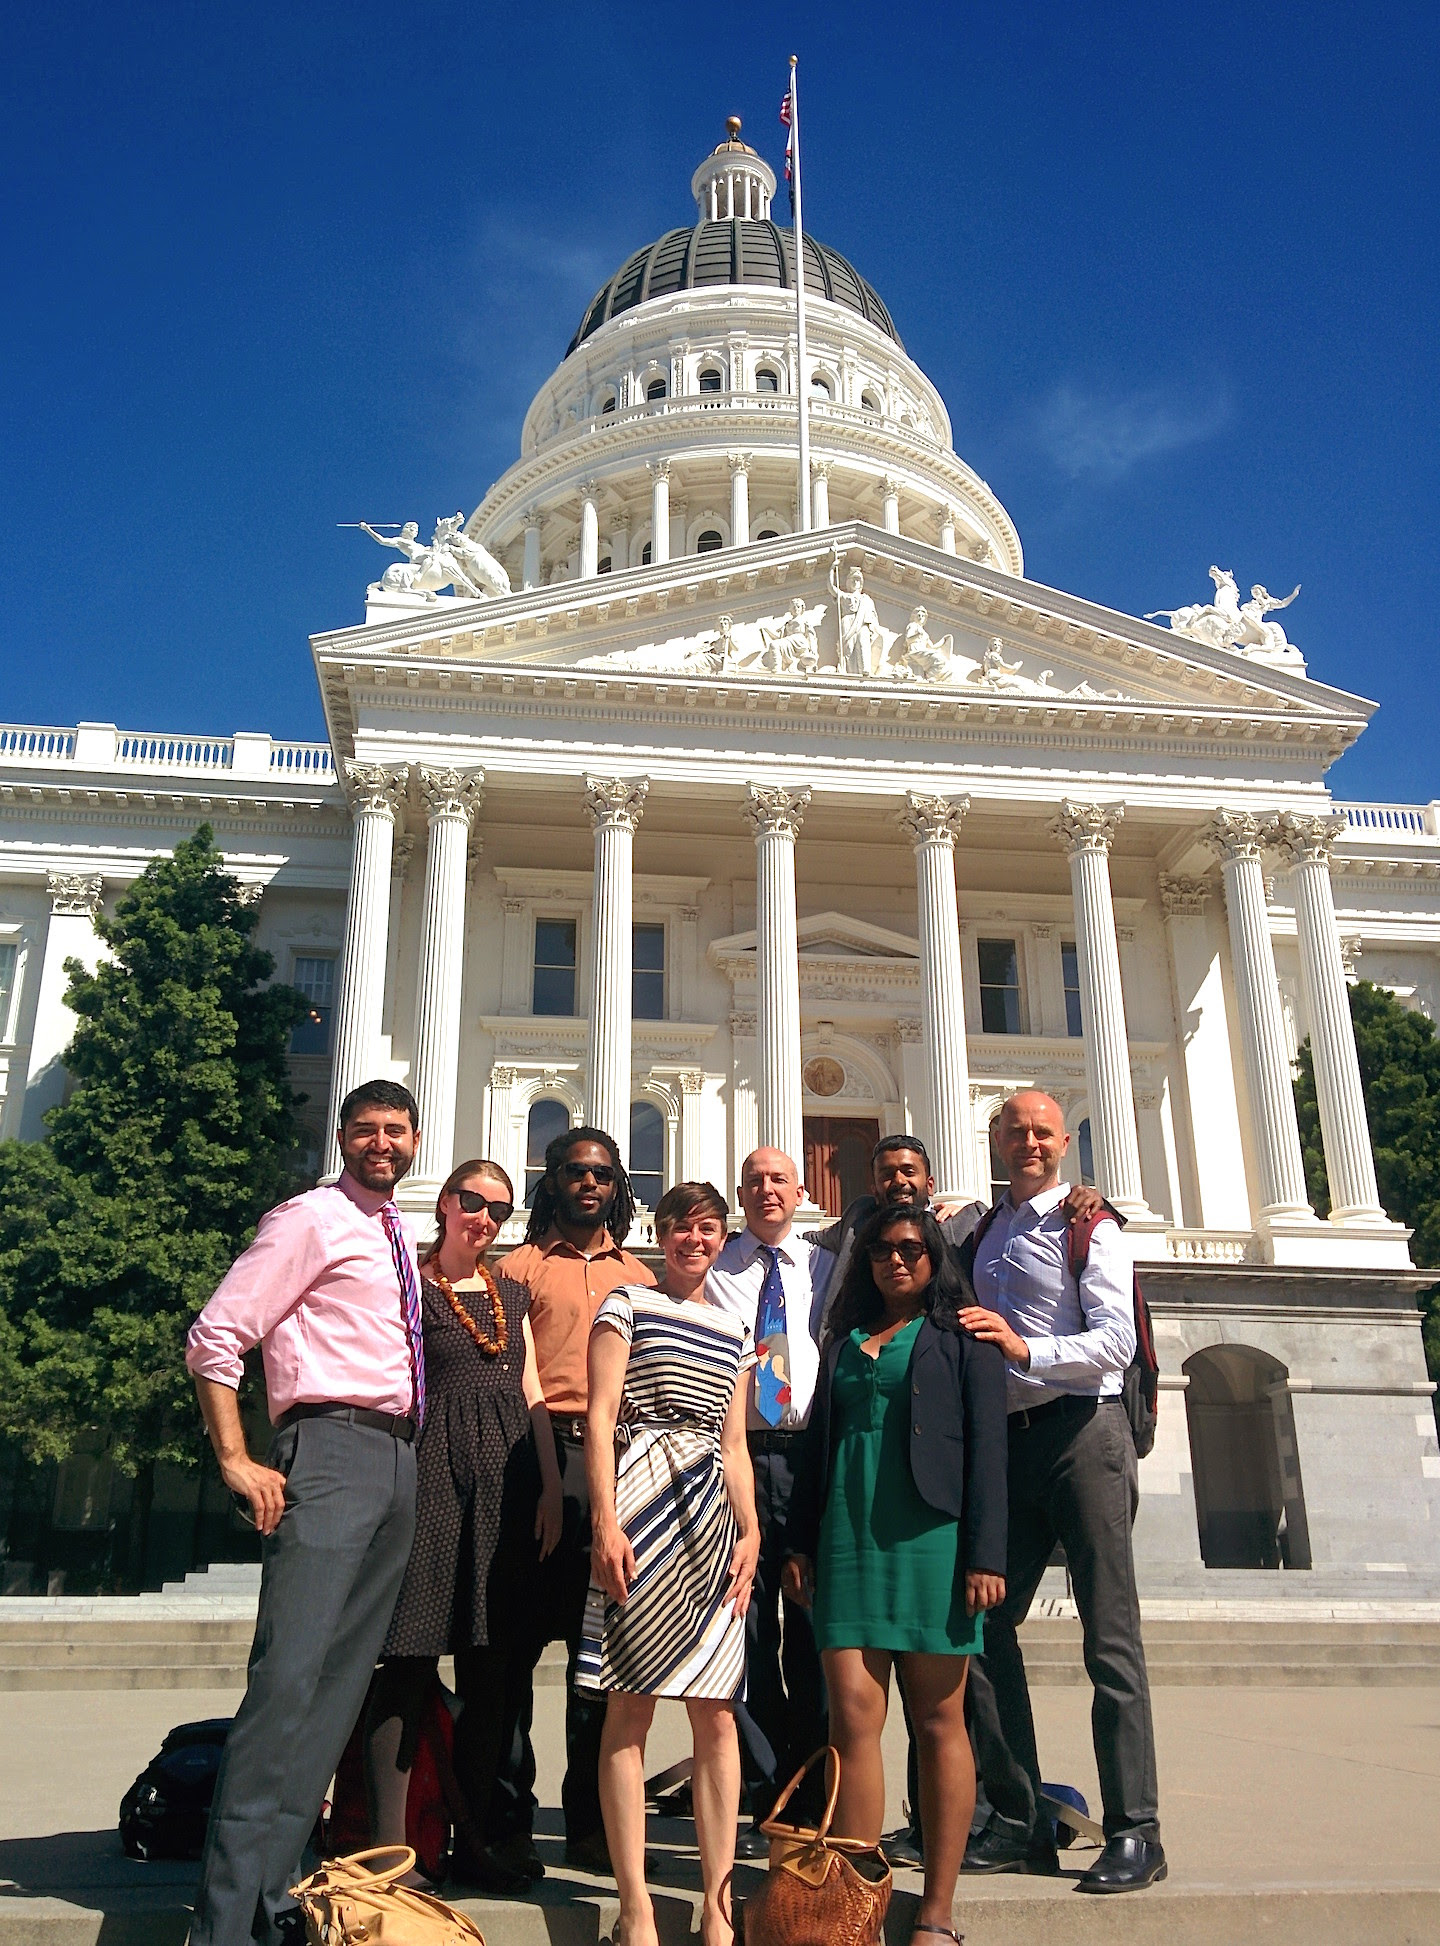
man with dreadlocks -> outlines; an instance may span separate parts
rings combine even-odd
[[[563,1492],[562,1540],[541,1565],[534,1597],[534,1661],[548,1640],[563,1639],[567,1644],[566,1773],[562,1789],[567,1863],[608,1874],[610,1869],[598,1791],[598,1756],[607,1700],[602,1693],[575,1689],[575,1672],[590,1574],[591,1523],[583,1441],[588,1403],[587,1356],[590,1328],[601,1302],[620,1285],[655,1284],[649,1268],[622,1248],[635,1214],[632,1187],[612,1137],[597,1128],[576,1127],[555,1138],[546,1149],[544,1174],[534,1194],[524,1243],[500,1263],[498,1274],[526,1287],[539,1376],[557,1444]],[[529,1738],[532,1694],[517,1699],[521,1746],[501,1790],[513,1794],[512,1833],[499,1848],[506,1859],[537,1879],[544,1872],[532,1842],[534,1757]]]

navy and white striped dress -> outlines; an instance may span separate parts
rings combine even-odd
[[[745,1692],[745,1627],[727,1598],[729,1563],[739,1530],[725,1490],[720,1436],[739,1374],[754,1364],[753,1333],[735,1318],[704,1302],[674,1299],[657,1290],[627,1285],[606,1297],[591,1329],[614,1328],[631,1343],[617,1430],[616,1513],[636,1555],[637,1573],[622,1607],[591,1582],[575,1679],[580,1686],[664,1696],[740,1700]]]

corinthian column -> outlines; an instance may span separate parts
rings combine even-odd
[[[1333,1223],[1385,1221],[1379,1197],[1328,864],[1332,842],[1347,827],[1344,815],[1304,816],[1286,813],[1278,817],[1271,840],[1290,864],[1299,944],[1302,990],[1310,1025],[1310,1040]]]
[[[351,876],[342,953],[324,1170],[327,1176],[338,1173],[340,1161],[336,1132],[340,1106],[351,1089],[373,1076],[378,1055],[385,985],[393,847],[408,770],[350,761],[343,766],[354,822]]]
[[[586,1112],[590,1123],[610,1133],[624,1158],[628,1158],[632,1059],[633,839],[649,787],[647,779],[585,777],[585,808],[594,832],[591,1001],[586,1084]]]
[[[1127,1216],[1148,1216],[1141,1178],[1133,1093],[1108,858],[1114,833],[1123,815],[1123,806],[1066,803],[1050,828],[1064,846],[1069,859],[1077,936],[1077,955],[1092,1142],[1098,1188]]]
[[[651,560],[653,566],[669,561],[670,517],[669,484],[670,462],[667,458],[646,463],[652,478],[652,527]]]
[[[66,1078],[64,1059],[78,1023],[65,998],[69,984],[66,962],[78,958],[89,972],[95,969],[104,950],[93,924],[103,905],[103,879],[99,874],[47,872],[50,912],[40,970],[19,1131],[25,1141],[45,1138],[45,1114],[63,1101]]]
[[[1221,860],[1244,1061],[1260,1180],[1261,1216],[1306,1216],[1310,1214],[1281,1004],[1266,908],[1261,854],[1274,826],[1247,813],[1219,811],[1200,835]]]
[[[969,797],[949,798],[911,793],[900,821],[913,840],[916,862],[921,966],[923,1039],[930,1098],[929,1142],[938,1196],[975,1196],[979,1186],[975,1181],[973,1143],[969,1138],[970,1100],[954,858],[955,838],[969,806]]]
[[[471,825],[482,798],[484,772],[417,766],[415,777],[427,810],[428,838],[421,940],[421,957],[412,1043],[411,1086],[418,1105],[422,1135],[415,1174],[417,1182],[440,1183],[449,1174],[453,1161],[464,964],[467,854]]]
[[[742,452],[735,452],[728,455],[731,486],[731,546],[748,546],[750,521],[748,487],[748,470],[751,456]]]
[[[811,795],[807,787],[795,790],[750,784],[744,813],[754,832],[757,852],[757,1019],[758,1033],[757,1145],[781,1149],[803,1174],[804,1157],[798,946],[794,855],[796,836]]]

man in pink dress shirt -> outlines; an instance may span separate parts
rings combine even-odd
[[[424,1380],[414,1236],[393,1202],[394,1189],[413,1164],[418,1137],[416,1103],[398,1083],[372,1080],[353,1091],[341,1106],[339,1138],[344,1167],[336,1182],[291,1199],[270,1212],[190,1329],[186,1357],[222,1477],[264,1536],[261,1595],[244,1699],[230,1731],[214,1794],[190,1946],[273,1946],[305,1936],[289,1892],[333,1771],[364,1700],[409,1556],[415,1520],[415,1435],[423,1414]],[[264,1464],[248,1455],[237,1399],[245,1352],[261,1347],[274,1437]]]

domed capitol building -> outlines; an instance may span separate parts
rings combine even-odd
[[[547,1139],[581,1118],[615,1131],[647,1209],[681,1177],[734,1186],[742,1156],[763,1141],[803,1159],[811,1221],[859,1190],[879,1134],[922,1133],[944,1194],[991,1194],[990,1120],[1018,1085],[1053,1093],[1076,1134],[1066,1163],[1124,1211],[1155,1317],[1163,1379],[1157,1447],[1143,1464],[1135,1550],[1144,1594],[1294,1593],[1361,1599],[1440,1594],[1440,1466],[1414,1293],[1429,1283],[1379,1202],[1346,994],[1356,969],[1429,1014],[1440,1012],[1440,829],[1436,807],[1335,802],[1324,781],[1375,705],[1310,677],[1269,596],[1217,568],[1213,600],[1143,621],[1029,580],[1013,519],[954,447],[945,401],[907,353],[889,304],[835,248],[804,240],[806,360],[798,352],[794,231],[774,218],[775,175],[732,124],[691,178],[697,219],[629,255],[592,299],[524,419],[519,456],[468,517],[384,536],[362,620],[332,616],[311,640],[329,744],[139,733],[104,724],[0,728],[0,1131],[33,1138],[64,1089],[66,958],[96,959],[93,915],[204,819],[261,908],[257,940],[313,1004],[292,1045],[316,1174],[334,1167],[334,1104],[373,1073],[403,1079],[419,1099],[425,1142],[404,1200],[423,1211],[456,1157],[489,1154],[533,1186]],[[1291,1063],[1311,1039],[1333,1211],[1322,1221],[1308,1205]],[[809,524],[797,494],[800,384],[808,386]]]

